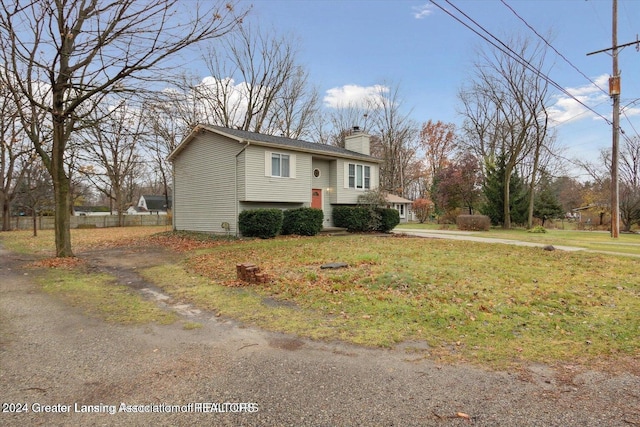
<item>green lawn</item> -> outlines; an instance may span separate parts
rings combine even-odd
[[[517,229],[505,230],[493,227],[491,230],[471,233],[475,236],[489,238],[506,239],[562,246],[573,246],[598,251],[632,254],[640,256],[640,234],[620,234],[618,239],[611,238],[609,232],[601,231],[583,231],[569,230],[547,229],[547,233],[531,233],[523,229]],[[400,231],[412,229],[437,232],[442,231],[442,227],[434,224],[419,224],[402,224],[396,227],[396,231]],[[454,225],[445,230],[451,233],[458,232]]]
[[[159,244],[180,251],[184,259],[176,265],[162,261],[142,273],[175,298],[252,325],[321,340],[341,340],[367,346],[392,347],[401,342],[425,342],[428,346],[416,345],[410,357],[451,361],[462,360],[495,367],[531,362],[564,362],[615,366],[623,361],[640,362],[640,283],[637,258],[600,253],[551,251],[530,247],[421,238],[361,235],[338,237],[283,237],[267,240],[218,241],[164,233],[148,237],[157,230],[121,232],[125,245]],[[605,247],[611,251],[635,250],[639,236],[624,235],[616,242],[605,233],[553,231],[543,234],[497,230],[477,235],[595,248]],[[47,291],[59,293],[76,305],[91,305],[95,301],[105,301],[100,289],[114,287],[108,278],[95,277],[89,282],[80,282],[78,273],[87,274],[82,263],[69,265],[67,273],[51,272]],[[32,238],[26,233],[0,233],[0,240],[5,246],[33,253],[47,253],[51,235]],[[119,245],[113,229],[72,232],[79,249]],[[236,280],[236,263],[254,262],[272,279],[268,284],[250,285]],[[349,268],[334,270],[320,269],[323,264],[337,261],[348,263]],[[131,301],[124,304],[127,312],[138,303]],[[75,292],[79,287],[84,296],[78,297]]]
[[[323,339],[338,339],[370,346],[391,346],[404,341],[425,341],[430,347],[425,357],[469,360],[484,364],[503,365],[521,361],[577,361],[587,364],[618,357],[640,357],[640,284],[637,259],[588,253],[550,252],[537,248],[402,237],[349,236],[345,237],[283,238],[220,245],[187,259],[184,269],[157,268],[148,277],[164,277],[161,287],[207,309],[267,328]],[[274,279],[270,284],[236,287],[235,264],[253,262]],[[349,269],[323,270],[321,264],[335,261],[347,262]]]

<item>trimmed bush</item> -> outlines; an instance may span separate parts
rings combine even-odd
[[[283,213],[282,234],[287,235],[292,234],[304,236],[313,236],[317,234],[322,230],[323,222],[323,211],[319,209],[303,207],[284,211]]]
[[[238,223],[239,229],[244,237],[258,237],[263,239],[272,238],[278,234],[282,228],[283,220],[283,212],[279,209],[256,209],[243,211],[239,214]]]
[[[489,217],[485,215],[459,215],[456,219],[456,225],[459,230],[474,231],[487,231],[490,229],[491,221]]]
[[[399,213],[396,209],[386,208],[379,208],[377,210],[380,216],[380,225],[378,231],[386,233],[390,232],[394,228],[400,223]]]
[[[333,209],[333,221],[335,226],[346,228],[350,232],[357,232],[370,231],[371,214],[367,208],[362,207],[342,206],[338,206]]]
[[[373,231],[388,232],[398,225],[400,220],[398,211],[394,209],[380,208],[372,209],[360,206],[356,207],[350,206],[340,206],[333,209],[333,222],[336,227],[344,227],[350,232],[362,232]]]

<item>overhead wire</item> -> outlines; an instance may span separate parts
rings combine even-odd
[[[541,70],[532,65],[498,38],[448,0],[444,0],[448,5],[452,7],[486,34],[486,36],[464,21],[434,0],[430,0],[434,5],[497,49],[518,62],[550,84],[561,92],[593,113],[604,120],[607,124],[612,125],[611,120],[595,110],[577,98],[563,87],[552,79]],[[489,36],[497,42],[495,42],[488,38]]]
[[[544,37],[534,28],[507,3],[506,0],[501,0],[504,6],[506,7],[519,19],[550,48],[561,58],[581,75],[590,82],[597,88],[606,95],[609,95],[608,91],[607,91],[602,88],[595,82],[579,69],[560,52]],[[627,114],[623,112],[635,134],[638,136],[638,132],[633,125]],[[619,128],[622,134],[624,134],[624,132],[620,126]]]
[[[500,1],[537,36],[562,59],[580,74],[602,92],[608,96],[608,91],[602,88],[595,82],[578,68],[564,55],[560,52],[544,37],[534,28],[521,16],[504,0]]]

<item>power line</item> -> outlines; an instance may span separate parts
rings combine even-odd
[[[535,28],[534,28],[512,8],[505,0],[501,0],[502,3],[518,18],[532,31],[549,47],[568,64],[573,68],[586,79],[590,82],[597,88],[605,94],[608,95],[608,91],[602,88],[595,82],[585,74],[579,69],[560,52],[547,40],[543,36],[539,34]]]
[[[492,38],[498,42],[502,47],[495,43],[448,10],[440,5],[434,0],[430,0],[433,4],[447,14],[490,44],[522,65],[546,81],[561,92],[593,113],[604,120],[607,124],[612,125],[610,120],[574,96],[564,88],[540,70],[535,67],[510,48],[503,42],[470,17],[464,12],[454,5],[448,0],[444,0],[448,4]]]
[[[636,137],[640,136],[640,135],[636,129],[625,111],[623,109],[622,113],[625,117],[629,123],[634,132]],[[621,129],[620,129],[625,139],[628,139],[625,132]]]

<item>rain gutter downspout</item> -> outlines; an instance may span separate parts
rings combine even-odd
[[[241,150],[235,155],[235,164],[234,162],[235,170],[234,177],[235,183],[234,181],[235,193],[235,228],[236,228],[235,232],[235,236],[238,237],[238,224],[239,208],[238,185],[238,158],[246,149],[250,145],[250,141],[244,140],[245,144]]]

